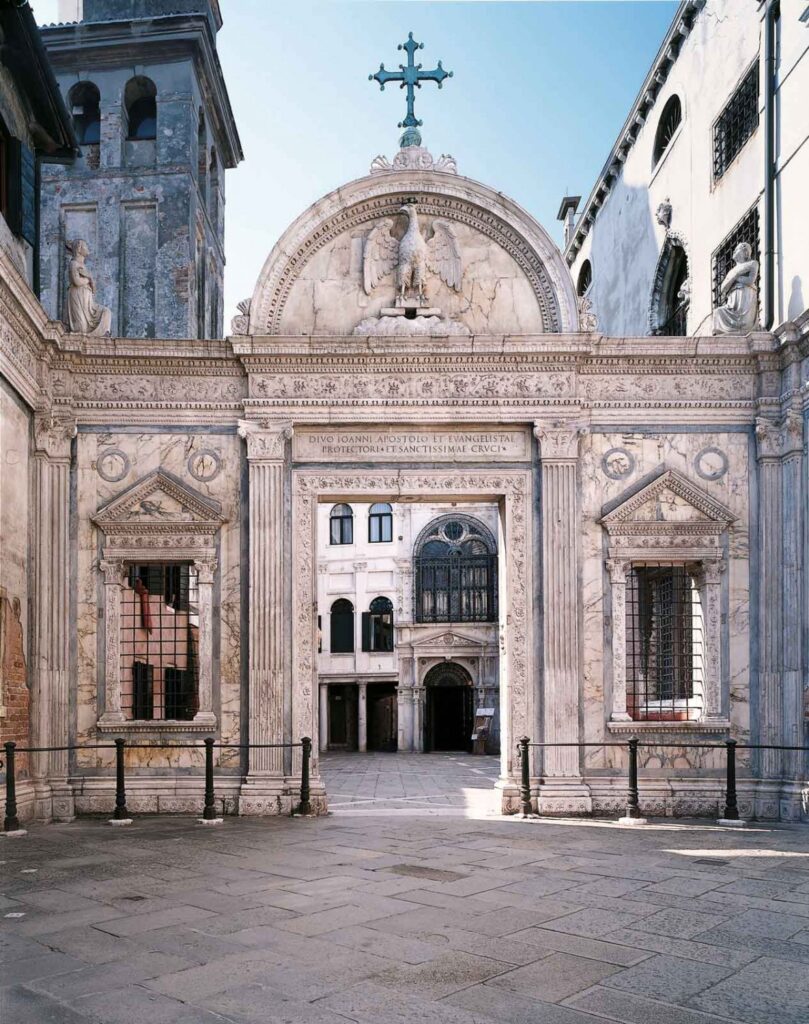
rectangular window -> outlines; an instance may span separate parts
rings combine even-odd
[[[120,662],[123,711],[127,718],[138,720],[192,720],[198,709],[199,612],[198,605],[197,570],[189,563],[148,563],[129,565],[121,597]]]
[[[379,652],[388,653],[394,651],[393,617],[391,612],[378,613],[374,612],[362,612],[362,650],[368,652]]]
[[[626,577],[626,659],[627,711],[635,721],[674,721],[698,719],[702,711],[702,618],[700,597],[694,578],[695,569],[680,565],[635,565]]]
[[[737,224],[714,252],[712,261],[713,304],[715,308],[722,305],[723,301],[720,293],[720,286],[726,275],[734,266],[733,253],[738,245],[743,242],[748,243],[751,249],[752,259],[760,262],[759,227],[759,215],[758,206],[753,206]]]
[[[751,68],[722,112],[714,125],[713,152],[713,162],[714,180],[719,180],[756,129],[759,117],[758,104],[759,66],[757,61]]]

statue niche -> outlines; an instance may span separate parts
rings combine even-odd
[[[81,238],[65,244],[66,248],[71,257],[68,268],[68,286],[67,307],[68,325],[71,332],[84,335],[109,337],[111,328],[111,308],[97,304],[95,300],[95,281],[84,263],[90,251],[87,242]]]

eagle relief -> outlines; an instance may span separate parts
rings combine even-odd
[[[382,309],[379,316],[366,318],[354,330],[354,334],[405,335],[470,334],[467,326],[443,316],[441,308],[429,305],[426,292],[426,283],[430,274],[435,275],[448,287],[455,291],[461,291],[462,269],[459,243],[451,224],[442,218],[432,221],[432,235],[427,239],[420,228],[416,202],[407,202],[402,205],[399,212],[407,218],[407,227],[400,241],[394,232],[395,224],[393,218],[384,218],[372,228],[365,242],[363,258],[363,289],[369,296],[386,277],[393,275],[395,286],[394,305]]]

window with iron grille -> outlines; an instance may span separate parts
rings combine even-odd
[[[757,128],[759,118],[758,101],[759,66],[757,61],[751,68],[722,112],[714,125],[713,165],[714,179],[719,180]]]
[[[701,716],[703,681],[702,658],[703,634],[701,604],[695,577],[698,566],[647,564],[632,567],[626,579],[626,673],[627,711],[634,721],[672,721],[697,719]]]
[[[672,95],[666,103],[661,114],[655,136],[653,148],[653,158],[652,167],[656,166],[668,148],[682,120],[682,106],[678,95]]]
[[[344,504],[336,504],[330,512],[330,545],[348,545],[353,544],[353,512],[350,505]]]
[[[127,718],[138,720],[192,720],[198,709],[199,620],[197,570],[189,563],[147,563],[129,565],[121,596],[120,665],[123,711]]]
[[[377,597],[371,601],[368,612],[362,612],[362,650],[369,652],[392,652],[394,648],[393,627],[393,605],[389,598],[383,597]]]
[[[749,244],[751,249],[751,258],[760,263],[759,228],[759,215],[758,206],[754,206],[736,225],[713,254],[712,265],[713,299],[714,309],[724,303],[719,289],[727,273],[734,267],[733,254],[737,246],[743,242]]]
[[[497,556],[487,531],[472,520],[453,519],[436,521],[435,527],[422,537],[415,559],[416,593],[416,622],[440,622],[497,621],[496,596]]]

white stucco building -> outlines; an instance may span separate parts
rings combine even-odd
[[[730,267],[733,249],[741,241],[748,242],[759,265],[759,325],[768,330],[799,317],[809,302],[809,203],[806,184],[809,178],[809,6],[802,0],[683,0],[597,180],[576,218],[577,197],[565,197],[559,216],[567,222],[565,255],[580,296],[587,298],[602,331],[613,336],[712,334],[712,312],[719,303],[718,286]]]
[[[319,732],[321,749],[430,751],[471,749],[475,712],[483,707],[493,710],[484,750],[494,753],[498,747],[497,506],[491,503],[454,503],[450,510],[444,504],[343,502],[318,507]],[[470,446],[481,435],[469,432]],[[378,432],[372,431],[367,438],[372,444]]]

